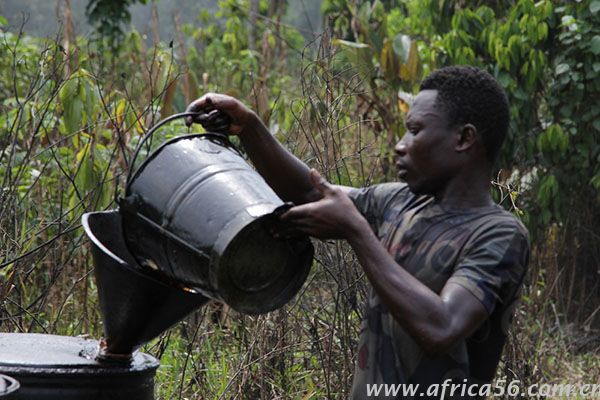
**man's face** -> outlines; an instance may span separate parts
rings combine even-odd
[[[450,126],[445,112],[435,105],[437,90],[424,90],[417,95],[412,106],[407,115],[406,124],[407,131],[395,147],[397,158],[398,177],[406,182],[413,193],[435,195],[444,190],[449,180],[456,173],[457,161],[457,154],[455,147],[459,129]]]

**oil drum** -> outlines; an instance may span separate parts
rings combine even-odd
[[[0,333],[0,373],[9,375],[20,381],[20,389],[6,396],[9,400],[154,400],[154,378],[158,363],[156,359],[146,354],[137,352],[128,364],[105,364],[96,359],[99,343],[89,339],[42,334]]]
[[[277,214],[290,207],[276,195],[259,174],[252,169],[224,134],[209,133],[179,136],[164,143],[145,159],[128,181],[125,197],[119,202],[125,240],[130,251],[142,267],[160,271],[173,279],[197,290],[209,297],[222,300],[238,311],[251,314],[267,312],[283,306],[298,291],[306,279],[312,262],[313,248],[309,238],[275,239],[269,231],[278,223]]]

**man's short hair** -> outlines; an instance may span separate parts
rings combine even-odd
[[[495,160],[508,130],[509,120],[509,108],[506,94],[495,78],[483,70],[470,66],[454,66],[442,68],[433,72],[421,83],[420,90],[438,90],[436,102],[447,114],[450,125],[471,124],[475,126],[481,138],[491,163]]]

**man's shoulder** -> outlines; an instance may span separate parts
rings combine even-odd
[[[374,194],[381,195],[404,192],[411,193],[409,189],[407,184],[403,182],[383,182],[362,187],[358,188],[353,188],[352,191],[363,192],[369,192]]]
[[[485,218],[483,228],[499,232],[513,233],[523,237],[524,239],[529,240],[529,234],[527,229],[519,218],[499,205],[495,205],[494,212],[489,215],[489,218]]]
[[[382,205],[390,203],[391,201],[406,200],[416,197],[409,189],[407,184],[402,182],[386,182],[371,185],[359,188],[352,188],[348,194],[356,202],[363,202],[368,200],[369,203],[375,203]]]

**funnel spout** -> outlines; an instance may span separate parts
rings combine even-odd
[[[209,299],[191,289],[183,288],[159,275],[155,275],[149,270],[142,269],[129,252],[124,242],[121,223],[121,216],[116,210],[88,213],[82,216],[82,224],[92,244],[92,252],[95,269],[95,275],[104,329],[106,347],[104,352],[109,355],[130,355],[142,344],[154,338],[185,317],[189,313],[207,303]]]

